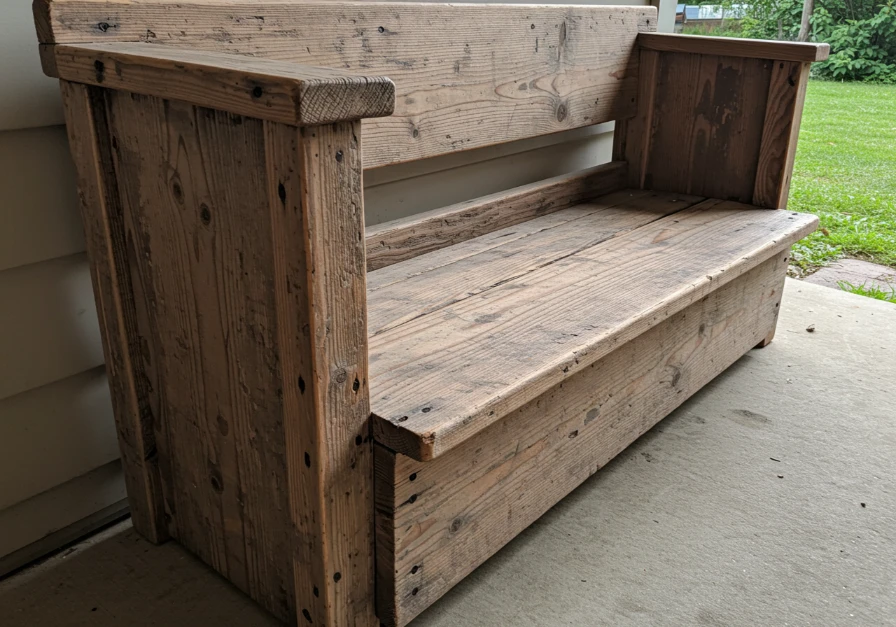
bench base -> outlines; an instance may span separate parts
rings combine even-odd
[[[430,462],[421,462],[375,445],[377,602],[379,619],[389,626],[405,625],[566,495],[740,357],[773,336],[789,255],[782,252],[645,332],[454,449]]]

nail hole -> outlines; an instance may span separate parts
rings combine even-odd
[[[416,596],[418,594],[419,590],[419,588],[415,587],[414,589],[413,587],[412,593],[411,591],[412,596]]]
[[[302,614],[309,624],[313,622],[310,614],[308,610],[303,608],[302,613]]]
[[[398,420],[396,421],[400,423],[408,420],[408,416],[403,416],[397,419]]]
[[[356,378],[353,383],[352,388],[354,392],[358,391],[360,387],[360,383],[358,379]]]
[[[282,203],[285,203],[286,199],[286,192],[285,187],[281,181],[278,186],[278,195]]]
[[[342,577],[340,572],[336,572],[333,577],[335,583],[340,581]]]
[[[298,382],[298,388],[299,386],[300,393],[304,394],[305,388],[305,383],[302,377],[300,376],[299,375]]]
[[[419,571],[419,567],[418,565],[414,565],[411,570],[411,574],[415,574]]]
[[[261,86],[258,86],[254,87],[251,93],[252,93],[252,97],[257,99],[262,97],[263,93],[263,90]]]
[[[200,217],[202,222],[206,225],[210,224],[211,219],[211,215],[210,210],[207,205],[203,203],[200,207]]]
[[[419,136],[419,131],[416,129],[414,129],[412,133],[412,135],[415,139],[416,138]]]
[[[384,33],[385,32],[385,28],[382,26],[381,25],[378,29],[379,34],[380,33]]]
[[[409,503],[413,503],[417,500],[417,496],[416,494],[412,494],[408,500]]]
[[[361,435],[357,435],[355,439],[355,443],[358,447],[359,446],[363,443],[363,439]]]
[[[304,455],[304,460],[306,467],[310,468],[311,464],[310,454],[306,452]]]
[[[411,481],[415,481],[417,477],[417,473],[413,473],[409,476],[409,480]]]
[[[343,152],[341,151],[337,151],[335,156],[338,163],[343,161]]]
[[[421,409],[422,413],[428,413],[431,411],[431,407],[425,407]]]

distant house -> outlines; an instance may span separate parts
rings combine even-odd
[[[675,32],[681,32],[685,26],[703,26],[708,32],[720,27],[724,21],[742,19],[745,13],[745,5],[740,4],[727,7],[720,5],[696,5],[676,4]]]

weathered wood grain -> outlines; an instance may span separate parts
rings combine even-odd
[[[387,625],[403,626],[656,423],[760,341],[775,323],[787,264],[784,251],[647,331],[448,453],[426,464],[376,446],[378,601],[380,617]]]
[[[261,121],[182,103],[122,92],[107,92],[115,167],[128,226],[132,280],[140,289],[144,321],[141,339],[153,414],[161,417],[166,446],[163,451],[166,504],[172,531],[179,541],[281,619],[294,616],[289,501],[280,391],[271,223],[268,207],[264,135]]]
[[[559,176],[431,211],[415,214],[410,217],[380,224],[367,229],[367,269],[372,271],[523,222],[608,193],[624,187],[626,164],[622,162],[613,162],[569,174]]]
[[[352,75],[341,70],[302,66],[289,62],[255,58],[239,55],[123,42],[115,43],[41,46],[45,73],[66,80],[190,103],[243,115],[301,126],[392,115],[394,107],[394,84],[385,77]]]
[[[822,61],[828,58],[830,51],[830,44],[745,39],[739,38],[697,36],[665,33],[645,33],[638,36],[638,44],[641,48],[663,52],[693,53],[706,55],[742,57],[770,60],[805,62]]]
[[[772,62],[758,59],[675,53],[665,53],[660,56],[651,125],[647,128],[649,137],[644,170],[641,174],[646,188],[682,192],[749,203],[752,199],[771,72]]]
[[[628,186],[640,189],[646,188],[645,179],[654,119],[660,57],[660,53],[650,50],[640,50],[639,81],[636,115],[631,118],[617,121],[614,136],[613,159],[628,162],[627,174]]]
[[[37,0],[34,14],[41,43],[74,44],[113,42],[143,42],[186,49],[241,54],[313,66],[332,67],[353,73],[389,76],[396,84],[396,107],[393,117],[364,121],[364,167],[375,167],[535,136],[632,116],[637,85],[638,58],[633,52],[638,33],[656,29],[655,7],[473,5],[438,3],[299,2],[227,0],[175,3],[162,0],[134,0],[127,3],[103,0]]]
[[[419,264],[397,266],[370,274],[368,297],[368,331],[371,338],[420,316],[463,301],[510,280],[523,280],[526,275],[554,262],[695,204],[703,199],[699,197],[644,191],[625,190],[606,195],[593,202],[581,204],[495,232],[489,237],[480,238],[421,258]]]
[[[809,63],[776,61],[772,70],[767,106],[765,114],[752,204],[770,208],[785,208],[787,203],[800,122],[805,98],[809,74]]]
[[[374,605],[372,440],[369,433],[369,404],[365,302],[365,247],[359,128],[356,122],[300,129],[269,123],[266,127],[269,196],[271,200],[282,387],[291,516],[293,526],[296,614],[299,624],[375,626]]]
[[[81,213],[101,331],[119,444],[132,517],[135,528],[150,541],[158,543],[168,538],[160,463],[159,446],[165,446],[158,434],[160,416],[150,410],[149,398],[153,392],[143,369],[145,356],[138,324],[141,307],[131,282],[125,218],[118,192],[119,181],[112,166],[112,145],[108,125],[108,114],[101,90],[62,80],[61,88],[70,146],[77,173]]]
[[[738,203],[707,201],[613,239],[562,258],[523,276],[497,282],[473,296],[433,311],[424,311],[370,339],[371,403],[377,440],[397,451],[423,461],[442,454],[619,346],[772,256],[815,229],[817,218],[803,214],[759,211]],[[377,315],[371,306],[371,319]]]

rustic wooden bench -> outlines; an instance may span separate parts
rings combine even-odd
[[[790,245],[816,228],[816,218],[783,210],[785,204],[810,62],[826,57],[826,46],[653,34],[657,12],[651,7],[419,4],[282,0],[36,0],[35,15],[45,72],[61,80],[134,526],[153,542],[174,537],[277,616],[292,623],[326,625],[404,625],[683,401],[749,350],[773,338]],[[368,229],[365,235],[362,170],[616,120],[613,162]]]

